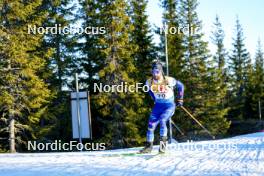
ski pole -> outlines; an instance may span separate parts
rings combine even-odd
[[[171,120],[172,125],[181,133],[181,135],[185,136],[184,135],[184,134],[176,124]]]
[[[199,121],[185,108],[186,107],[180,106],[190,117],[198,123],[200,127],[202,127],[214,140],[215,138],[216,137],[212,135]]]
[[[169,76],[169,72],[168,57],[168,50],[167,35],[167,30],[166,32],[167,28],[167,24],[166,23],[164,24],[166,29],[164,32],[165,42],[165,50],[166,66],[166,75]],[[172,139],[172,121],[170,118],[169,123],[169,143],[171,143]]]

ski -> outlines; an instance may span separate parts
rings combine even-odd
[[[153,154],[155,153],[142,153],[136,152],[133,152],[129,153],[124,153],[110,154],[104,154],[103,156],[117,157],[122,156],[152,156],[157,154],[158,153]]]
[[[146,159],[147,160],[151,159],[157,156],[167,156],[168,154],[167,152],[163,153],[157,152],[159,153],[143,153],[135,152],[131,152],[129,153],[125,153],[109,154],[105,154],[101,156],[112,157],[142,157]]]

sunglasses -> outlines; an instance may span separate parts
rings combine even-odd
[[[162,72],[160,70],[154,69],[153,71],[152,69],[152,74],[160,74]]]

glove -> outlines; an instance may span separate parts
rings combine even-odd
[[[179,106],[183,106],[183,99],[178,99],[176,102],[176,106],[178,107]]]

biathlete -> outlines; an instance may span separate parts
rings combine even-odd
[[[166,148],[167,134],[167,123],[173,115],[177,106],[182,106],[183,104],[184,89],[184,85],[179,81],[171,77],[165,76],[163,70],[162,65],[158,60],[152,64],[152,77],[145,82],[148,87],[150,96],[151,96],[155,103],[155,104],[150,115],[148,123],[148,127],[146,139],[146,144],[143,149],[138,152],[143,153],[149,153],[152,151],[154,138],[154,132],[158,124],[160,124],[160,144],[162,143],[164,145],[160,145],[159,151],[159,152],[164,153]],[[176,104],[175,102],[174,91],[176,89],[177,93],[176,100]]]

